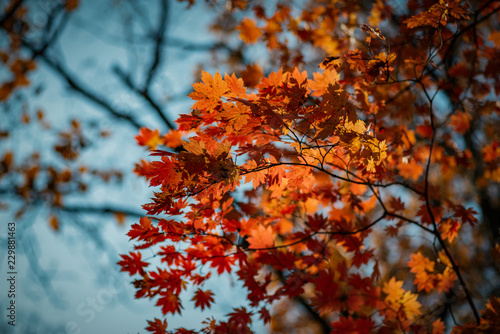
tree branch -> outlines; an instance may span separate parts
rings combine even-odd
[[[15,13],[20,7],[25,0],[18,0],[9,10],[4,16],[0,18],[0,25],[3,28],[4,23],[8,21]]]
[[[158,29],[155,35],[156,38],[155,43],[155,47],[153,60],[149,70],[147,76],[144,86],[144,91],[146,94],[149,90],[152,81],[156,73],[161,60],[162,53],[162,49],[165,42],[165,38],[168,18],[169,11],[169,7],[168,0],[160,0],[161,12],[160,11],[159,25]]]
[[[140,218],[145,216],[145,214],[125,208],[122,208],[111,205],[98,206],[94,206],[88,205],[89,206],[81,205],[66,205],[68,206],[56,207],[56,209],[64,212],[73,213],[101,214],[123,214],[127,216],[136,217]]]
[[[33,52],[33,54],[42,60],[45,64],[66,81],[67,84],[74,90],[80,93],[91,101],[100,106],[113,116],[127,122],[137,129],[141,128],[142,126],[135,118],[131,116],[129,112],[118,111],[107,101],[96,93],[91,91],[90,88],[86,87],[70,74],[68,70],[64,66],[50,58],[46,54],[46,52],[41,52],[27,41],[23,40],[23,45],[28,49]]]
[[[123,81],[125,85],[137,94],[144,98],[150,105],[156,113],[163,121],[169,129],[175,129],[176,127],[165,115],[159,104],[155,102],[149,94],[149,91],[139,89],[132,81],[129,75],[124,72],[117,64],[113,68],[113,72]]]

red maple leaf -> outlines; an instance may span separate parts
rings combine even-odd
[[[141,261],[142,255],[140,252],[129,252],[130,256],[126,255],[119,255],[121,256],[123,260],[118,262],[118,264],[122,267],[121,271],[129,272],[131,276],[137,273],[141,273],[145,270],[143,268],[149,265],[149,263]]]
[[[210,304],[214,302],[213,294],[210,290],[204,291],[198,288],[191,300],[196,302],[195,303],[195,307],[201,307],[202,311],[205,307],[210,307]]]
[[[154,334],[165,334],[166,332],[167,326],[167,322],[165,318],[162,322],[160,319],[154,318],[154,321],[150,321],[150,320],[147,321],[149,326],[145,328],[147,330],[153,333]]]
[[[161,297],[157,300],[156,306],[161,306],[162,312],[165,316],[168,312],[173,314],[177,313],[181,314],[182,305],[178,296],[168,290],[166,291],[159,292]]]

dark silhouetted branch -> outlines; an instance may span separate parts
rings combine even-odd
[[[9,10],[4,16],[0,18],[0,26],[4,26],[2,25],[11,18],[20,7],[24,1],[25,0],[18,0]]]
[[[45,52],[38,54],[38,57],[50,68],[61,77],[62,77],[67,84],[74,90],[80,93],[91,101],[100,106],[114,117],[126,121],[136,128],[141,128],[142,126],[137,120],[128,113],[116,110],[110,103],[96,93],[91,91],[91,89],[85,86],[70,74],[68,70],[63,66],[49,57],[48,57]],[[37,55],[38,49],[26,41],[23,41],[23,45],[35,54]]]
[[[89,206],[81,205],[66,205],[68,206],[57,207],[57,211],[58,210],[70,213],[75,213],[98,214],[123,214],[127,216],[136,217],[144,217],[145,214],[125,208],[121,208],[110,205],[109,206],[103,205],[105,206],[95,206],[87,205]]]
[[[153,60],[147,75],[146,81],[144,85],[144,92],[148,92],[152,81],[156,73],[161,60],[163,55],[162,49],[165,43],[165,38],[166,34],[168,17],[169,11],[169,7],[168,0],[160,0],[161,12],[160,11],[159,25],[158,29],[155,35],[155,46]]]
[[[176,129],[175,125],[168,119],[160,106],[153,99],[150,95],[148,91],[140,90],[132,81],[129,75],[125,73],[123,69],[122,69],[116,64],[113,68],[114,73],[123,81],[125,85],[137,94],[144,98],[167,126],[170,129]]]

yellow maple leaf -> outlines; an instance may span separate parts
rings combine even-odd
[[[407,291],[402,297],[400,302],[403,307],[403,309],[407,318],[411,321],[421,314],[421,313],[420,309],[421,305],[417,300],[418,295],[414,294],[413,294],[409,291]]]
[[[402,288],[403,282],[401,281],[397,281],[393,276],[390,281],[385,283],[384,283],[382,291],[387,294],[386,301],[390,302],[394,302],[400,299],[402,295],[406,292]]]

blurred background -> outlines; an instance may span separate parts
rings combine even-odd
[[[152,196],[146,182],[132,173],[135,163],[148,158],[147,150],[138,146],[134,138],[142,126],[168,133],[179,113],[188,113],[192,104],[188,96],[192,83],[199,80],[202,68],[209,72],[217,62],[217,69],[224,71],[226,60],[241,57],[238,40],[222,42],[210,29],[216,13],[225,10],[224,3],[207,5],[203,2],[188,9],[188,3],[164,0],[98,0],[82,1],[44,0],[20,1],[0,0],[0,122],[0,250],[1,333],[143,333],[147,318],[161,317],[161,311],[150,301],[134,299],[134,290],[129,276],[120,272],[116,262],[133,247],[126,236],[129,226],[145,213],[140,207]],[[182,317],[169,317],[169,328],[184,327],[195,328],[209,315],[219,316],[228,313],[231,296],[227,286],[238,286],[229,275],[214,290],[218,301],[207,314],[191,311],[187,302]],[[10,221],[16,223],[16,327],[7,325],[7,246],[7,225]]]

